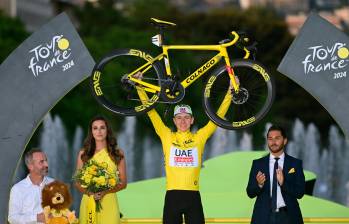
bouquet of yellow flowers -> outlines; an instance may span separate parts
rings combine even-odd
[[[98,164],[95,160],[90,160],[80,169],[79,169],[73,177],[73,180],[77,181],[81,186],[83,188],[92,193],[97,193],[103,191],[108,190],[116,186],[118,182],[118,174],[112,173],[108,170],[108,164],[104,162]],[[100,201],[98,200],[96,203],[96,212],[100,211],[102,208]]]

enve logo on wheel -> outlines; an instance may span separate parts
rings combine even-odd
[[[99,96],[103,95],[103,93],[100,87],[99,80],[100,82],[100,77],[101,73],[99,71],[95,71],[93,75],[93,83],[94,91],[97,96]]]
[[[148,61],[152,60],[153,58],[148,54],[144,52],[138,50],[132,49],[130,49],[129,54],[132,55],[144,58],[145,59]]]
[[[262,67],[257,64],[253,64],[253,69],[254,69],[262,74],[263,77],[266,82],[270,80],[270,76],[269,75]]]
[[[249,124],[250,124],[255,121],[255,117],[251,117],[243,121],[241,121],[233,122],[233,127],[240,127],[245,126]]]
[[[210,90],[212,86],[212,85],[214,82],[216,78],[217,77],[214,76],[210,77],[210,78],[207,83],[204,94],[205,97],[208,98],[210,97]]]
[[[159,98],[157,95],[155,95],[144,104],[136,107],[135,106],[135,111],[139,112],[144,110],[146,109],[155,103]]]

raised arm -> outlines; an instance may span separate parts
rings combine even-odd
[[[231,89],[229,88],[218,110],[217,111],[217,115],[222,118],[224,117],[228,110],[231,103],[232,97],[231,93]],[[209,138],[217,128],[217,125],[211,121],[209,121],[204,127],[198,130],[198,135],[199,133],[201,137],[202,136],[206,138]]]
[[[160,116],[155,109],[153,109],[149,111],[148,110],[147,114],[150,119],[157,134],[161,138],[164,136],[166,136],[171,133],[171,131],[163,122]],[[145,91],[141,88],[138,88],[137,86],[137,91],[141,101],[144,102],[148,101],[148,97]]]

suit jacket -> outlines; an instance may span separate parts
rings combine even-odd
[[[269,153],[268,155],[259,159],[253,161],[249,177],[248,185],[246,189],[248,196],[251,198],[257,197],[254,206],[251,224],[268,224],[269,222],[271,210],[271,199],[269,169]],[[303,224],[303,220],[300,208],[297,199],[302,198],[305,192],[305,179],[301,160],[295,158],[290,156],[285,153],[284,165],[283,168],[284,182],[281,188],[282,195],[287,207],[287,212],[290,218],[290,223],[295,224]],[[262,188],[259,187],[256,178],[258,171],[263,172],[266,176],[266,180]]]

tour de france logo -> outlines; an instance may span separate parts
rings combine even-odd
[[[319,74],[324,72],[328,73],[332,75],[331,79],[342,79],[347,77],[347,72],[349,65],[349,51],[348,47],[345,43],[341,43],[337,42],[331,46],[320,45],[314,46],[308,48],[309,53],[306,56],[302,62],[305,75],[314,74]]]
[[[52,37],[50,41],[38,45],[30,50],[29,49],[30,61],[28,67],[34,76],[34,77],[38,77],[42,73],[48,72],[54,68],[60,68],[63,72],[69,69],[74,66],[74,62],[72,58],[72,53],[69,40],[62,35],[57,35]]]

